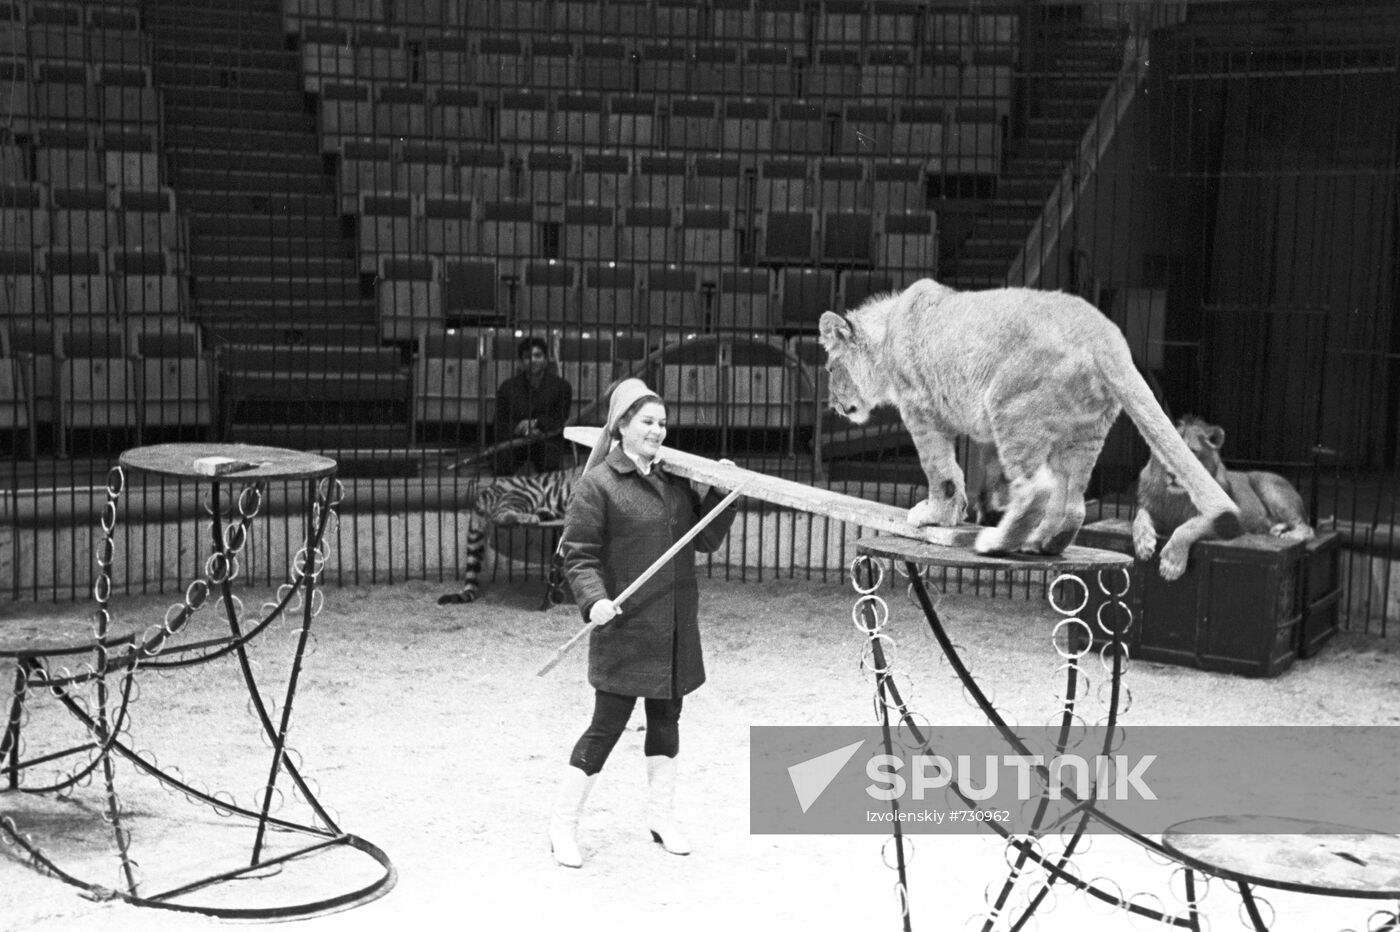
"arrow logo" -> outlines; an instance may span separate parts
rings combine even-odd
[[[789,776],[803,813],[807,812],[853,756],[866,743],[864,739],[788,767]]]

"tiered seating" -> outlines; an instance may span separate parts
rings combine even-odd
[[[162,318],[134,324],[129,331],[134,339],[136,378],[140,400],[140,427],[146,440],[163,430],[192,428],[200,436],[207,434],[213,426],[215,380],[212,355],[204,347],[199,329],[191,324],[174,324]]]
[[[58,404],[59,452],[64,452],[75,429],[122,429],[137,435],[140,421],[138,385],[134,363],[127,349],[127,336],[123,330],[98,327],[59,331],[56,335],[56,397]]]

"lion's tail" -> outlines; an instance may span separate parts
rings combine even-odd
[[[1161,460],[1187,491],[1190,498],[1203,515],[1212,519],[1212,531],[1216,536],[1226,539],[1235,537],[1242,533],[1238,509],[1227,493],[1194,456],[1156,400],[1148,386],[1134,365],[1126,343],[1115,330],[1116,340],[1105,340],[1098,344],[1097,359],[1102,375],[1116,389],[1120,403],[1141,432],[1152,452]]]

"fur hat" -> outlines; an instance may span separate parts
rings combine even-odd
[[[617,384],[612,391],[608,411],[608,415],[601,434],[590,453],[583,472],[586,472],[605,458],[611,446],[612,434],[619,426],[618,422],[630,407],[644,397],[657,395],[641,379],[629,378]]]

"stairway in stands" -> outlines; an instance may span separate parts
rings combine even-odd
[[[1081,139],[1120,69],[1126,32],[1120,25],[1083,23],[1069,18],[1051,18],[1030,24],[1030,60],[1024,63],[1026,78],[1021,81],[1025,115],[1006,144],[1008,156],[994,196],[976,218],[967,237],[942,259],[942,275],[953,287],[973,289],[1006,285],[1006,275],[1068,162],[1074,158]]]
[[[249,326],[359,324],[373,331],[373,304],[361,294],[351,243],[341,226],[332,176],[326,171],[319,150],[314,117],[302,92],[296,52],[288,50],[278,0],[245,0],[235,5],[183,0],[147,3],[147,28],[152,37],[157,81],[164,94],[169,175],[188,219],[191,284],[197,318],[216,331]]]
[[[243,0],[233,5],[212,0],[149,0],[145,5],[146,28],[152,40],[156,82],[163,94],[168,175],[189,228],[188,262],[194,319],[204,327],[208,343],[221,354],[225,438],[250,442],[293,442],[330,447],[390,445],[403,439],[403,406],[371,389],[328,398],[308,388],[305,380],[328,386],[342,381],[333,377],[383,368],[378,357],[391,349],[380,347],[372,295],[366,293],[357,269],[353,233],[339,214],[334,177],[320,153],[314,109],[303,92],[297,52],[288,48],[279,0]],[[268,358],[267,372],[230,371],[233,359],[242,364]]]

